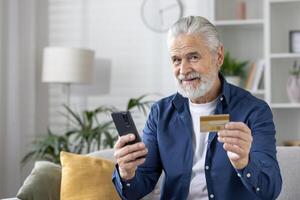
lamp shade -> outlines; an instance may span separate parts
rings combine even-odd
[[[93,67],[94,55],[94,51],[86,49],[77,48],[57,47],[45,47],[43,54],[43,63],[42,80],[43,82],[60,83],[86,83],[92,80]]]

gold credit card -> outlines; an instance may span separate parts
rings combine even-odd
[[[225,124],[229,122],[229,114],[219,114],[219,115],[201,116],[200,119],[200,132],[217,132],[225,128]]]

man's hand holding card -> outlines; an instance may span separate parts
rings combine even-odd
[[[216,115],[206,116],[200,117],[200,122],[201,132],[208,132],[213,131],[218,132],[218,141],[224,143],[223,147],[227,152],[227,154],[233,167],[237,169],[241,169],[245,168],[248,164],[249,160],[249,155],[252,142],[253,138],[252,137],[251,131],[245,123],[241,122],[229,122],[229,114],[225,115]]]

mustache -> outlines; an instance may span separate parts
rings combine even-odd
[[[182,81],[189,80],[197,78],[201,79],[202,76],[198,73],[196,72],[192,72],[186,75],[180,74],[177,76],[178,80]]]

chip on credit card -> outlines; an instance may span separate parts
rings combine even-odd
[[[202,116],[200,118],[200,132],[217,132],[223,129],[224,129],[226,123],[228,123],[230,119],[229,118],[229,114],[220,114],[216,115]]]

